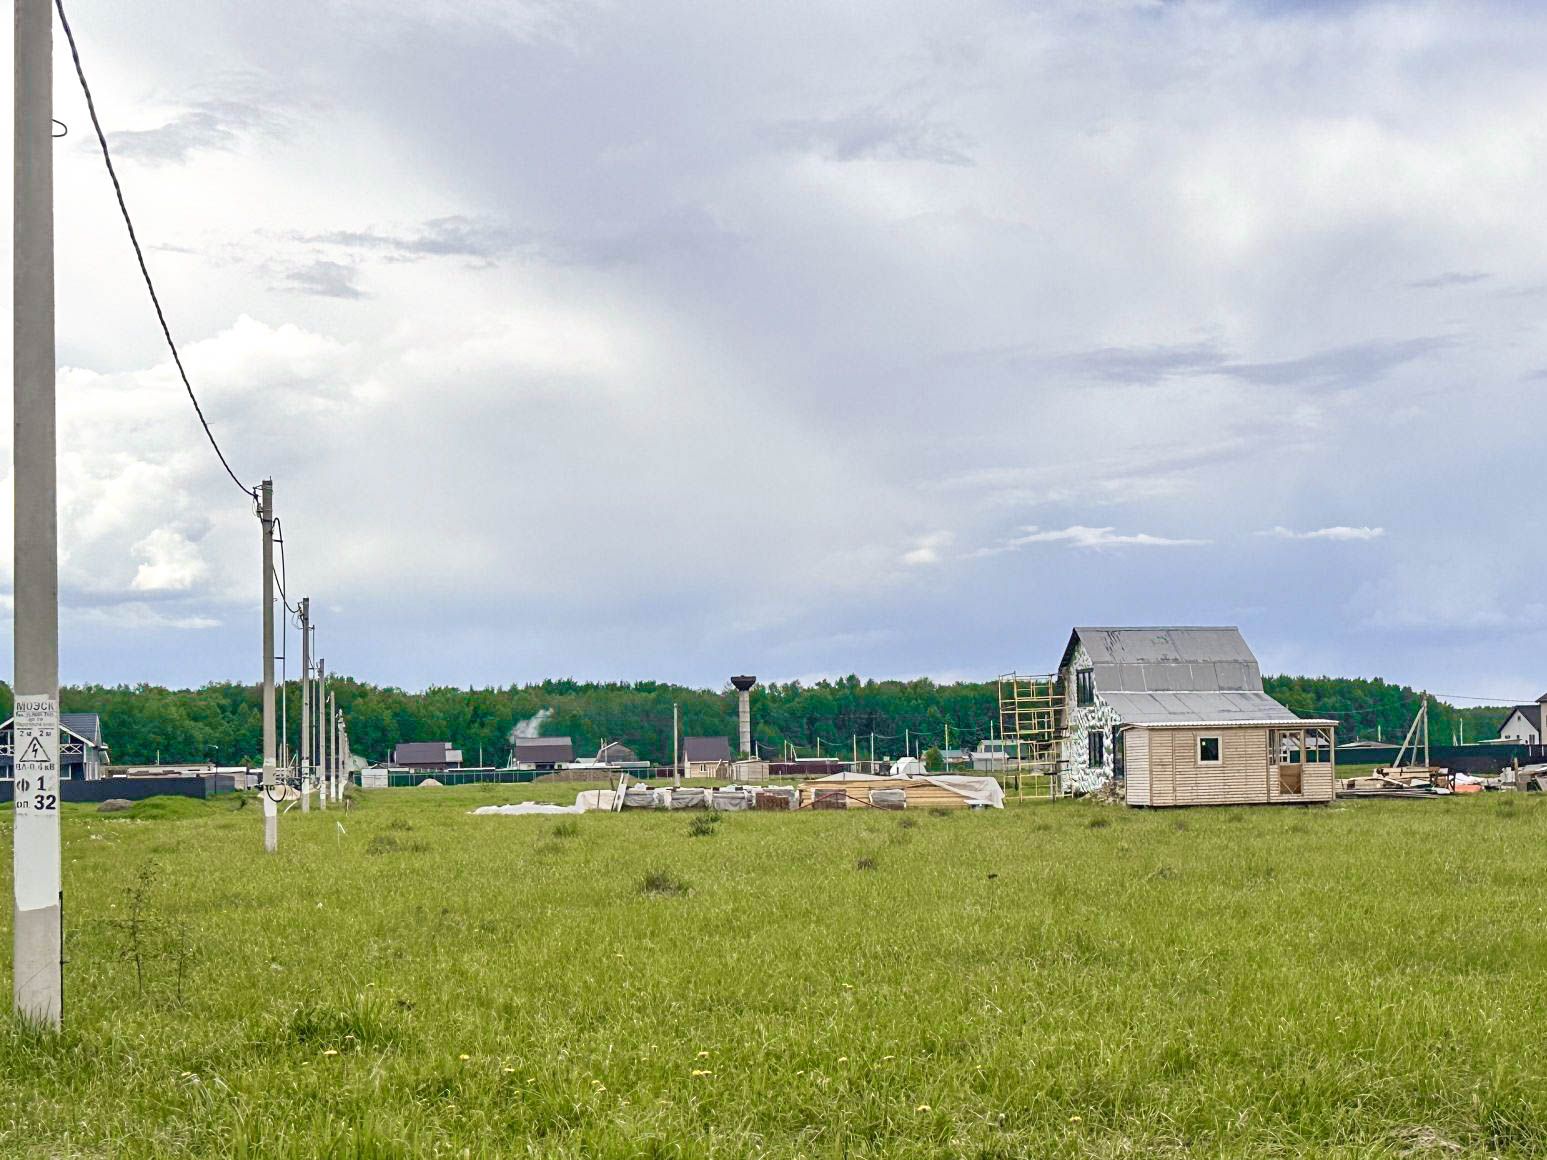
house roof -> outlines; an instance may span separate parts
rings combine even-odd
[[[1544,710],[1547,710],[1547,697],[1534,704],[1513,706],[1510,714],[1506,716],[1504,725],[1518,712],[1540,735],[1543,731],[1543,720]]]
[[[683,738],[683,761],[688,762],[701,762],[730,761],[732,756],[729,740],[723,736],[691,736]]]
[[[93,711],[80,713],[61,713],[59,719],[61,728],[84,742],[97,747],[102,747],[102,735],[99,715]],[[7,730],[14,728],[14,716],[0,723],[0,729]]]
[[[567,762],[574,760],[573,744],[570,737],[564,736],[551,737],[515,738],[515,761],[520,762],[546,763]]]
[[[460,754],[455,750],[450,742],[438,741],[434,742],[410,742],[400,743],[395,746],[393,757],[394,764],[417,764],[448,763],[460,760]]]
[[[618,741],[611,741],[600,748],[595,759],[600,762],[617,761],[637,761],[637,754],[629,747]]]
[[[1194,626],[1190,627],[1078,627],[1073,630],[1060,667],[1068,665],[1079,643],[1091,659],[1095,691],[1129,725],[1185,724],[1302,724],[1307,722],[1263,692],[1260,665],[1235,626]],[[1336,724],[1318,720],[1316,724]]]

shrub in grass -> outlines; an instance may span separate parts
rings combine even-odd
[[[315,1003],[304,1003],[289,1014],[279,1038],[288,1043],[305,1046],[321,1046],[344,1050],[390,1046],[399,1040],[401,1030],[396,1017],[383,1002],[361,996],[345,1006],[332,1006]]]
[[[878,869],[878,860],[873,856],[866,855],[857,859],[855,866],[856,870],[861,871],[873,871]]]
[[[403,852],[410,853],[422,853],[429,850],[428,844],[420,841],[403,842],[391,834],[381,833],[373,836],[364,851],[368,854],[376,856]]]
[[[697,814],[689,824],[688,833],[691,837],[711,836],[716,833],[720,815],[712,813]]]
[[[690,888],[687,882],[669,871],[661,868],[657,868],[648,872],[641,881],[639,889],[644,894],[664,897],[681,896],[687,894]]]
[[[1109,827],[1112,819],[1104,817],[1097,817],[1090,820],[1088,824],[1090,829],[1100,829]]]
[[[573,818],[568,818],[557,822],[553,827],[551,833],[556,838],[564,839],[577,837],[580,832],[578,820]]]
[[[388,823],[386,829],[401,832],[408,832],[413,830],[413,824],[406,819],[402,818],[394,818]]]

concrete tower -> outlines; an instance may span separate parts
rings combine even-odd
[[[750,691],[756,683],[756,676],[741,675],[730,678],[732,685],[738,691],[739,709],[739,731],[740,753],[745,756],[753,756],[752,743],[750,702]]]

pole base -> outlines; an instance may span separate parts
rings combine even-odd
[[[32,910],[13,910],[14,952],[13,993],[16,1011],[22,1019],[35,1026],[57,1030],[61,1026],[62,1006],[62,937],[61,906],[56,905]]]

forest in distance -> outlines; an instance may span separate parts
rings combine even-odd
[[[674,702],[680,707],[682,735],[736,735],[736,693],[653,682],[599,683],[561,679],[497,688],[434,687],[412,691],[330,676],[329,687],[347,721],[353,753],[370,762],[386,761],[397,742],[449,741],[463,752],[465,765],[505,765],[516,733],[572,737],[577,757],[593,754],[604,741],[621,741],[648,762],[670,762]],[[872,734],[878,758],[946,745],[971,748],[997,729],[997,683],[872,680],[851,676],[832,681],[759,684],[752,692],[753,735],[765,754],[779,754],[789,745],[802,756],[850,753],[856,735],[863,755],[870,753]],[[216,682],[197,689],[169,689],[153,685],[65,687],[61,695],[63,712],[98,712],[113,765],[200,763],[258,765],[261,746],[261,696],[257,686]],[[1341,722],[1339,742],[1362,739],[1400,742],[1421,703],[1419,691],[1377,679],[1277,676],[1265,680],[1268,693],[1301,715],[1333,718]],[[1431,699],[1430,733],[1433,744],[1495,739],[1509,709],[1496,706],[1459,707]],[[299,743],[300,690],[293,681],[287,689],[284,715],[293,750]],[[9,717],[12,697],[9,686],[0,684],[0,706]]]

